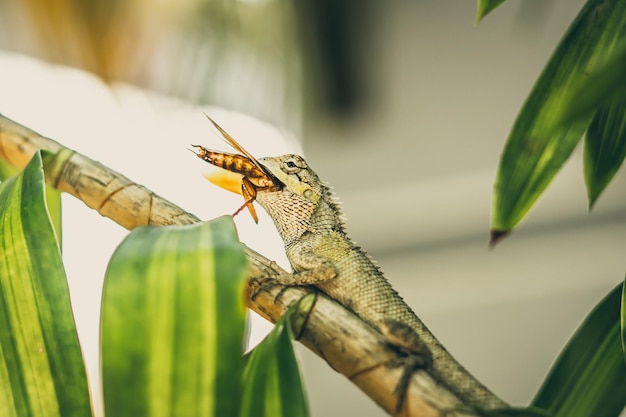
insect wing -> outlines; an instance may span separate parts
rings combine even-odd
[[[205,174],[204,173],[204,177],[210,182],[224,189],[240,195],[242,195],[241,182],[242,184],[242,175],[234,172],[223,170],[215,170],[217,171]]]
[[[266,168],[261,165],[250,153],[239,144],[220,126],[209,116],[205,112],[205,115],[214,126],[221,134],[228,144],[232,146],[235,149],[240,152],[256,165],[261,171],[265,173],[271,178],[271,175],[267,172]]]

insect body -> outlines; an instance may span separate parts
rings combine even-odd
[[[207,114],[207,117],[220,132],[225,140],[234,148],[244,155],[220,152],[207,149],[199,145],[190,145],[198,149],[196,153],[198,157],[211,164],[242,176],[241,181],[241,194],[243,195],[245,202],[233,215],[237,214],[245,207],[247,207],[254,221],[258,223],[258,219],[255,208],[252,204],[256,197],[257,189],[270,190],[276,190],[280,188],[280,182],[273,177],[259,162],[214,121]]]

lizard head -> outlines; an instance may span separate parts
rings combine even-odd
[[[260,158],[259,161],[273,178],[278,186],[271,188],[257,188],[256,200],[272,218],[287,247],[294,243],[303,235],[314,230],[320,232],[324,229],[333,230],[342,230],[342,222],[339,209],[332,197],[330,189],[322,182],[301,156],[290,154],[277,157],[270,157]]]
[[[309,201],[315,205],[322,198],[325,188],[313,170],[311,170],[306,162],[301,156],[293,154],[290,154],[277,157],[268,157],[260,158],[259,161],[272,175],[282,183],[283,188],[298,196],[304,200]]]

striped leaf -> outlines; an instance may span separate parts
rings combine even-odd
[[[593,119],[585,137],[584,148],[584,172],[590,209],[593,206],[599,196],[614,176],[626,157],[626,98],[601,107]]]
[[[471,412],[481,417],[553,417],[544,410],[534,407],[515,407],[499,409],[481,409],[474,407],[467,407],[468,412]]]
[[[554,123],[562,115],[570,97],[567,92],[572,88],[579,86],[584,78],[597,71],[611,58],[626,29],[626,2],[619,0],[589,0],[572,24],[552,56],[520,112],[509,136],[502,155],[496,179],[493,201],[492,232],[492,242],[503,236],[520,222],[571,154],[591,120],[591,114],[564,124]]]
[[[53,186],[46,184],[45,189],[46,203],[49,215],[54,228],[59,245],[62,249],[63,236],[62,231],[62,215],[61,192],[54,188]],[[42,158],[44,166],[44,172],[47,161],[56,157],[56,154],[42,150]]]
[[[45,205],[43,173],[41,156],[37,152],[22,173],[3,182],[0,186],[0,415],[4,417],[25,417],[36,416],[57,417],[92,416],[85,372],[71,310],[68,288],[58,245]]]
[[[46,185],[45,190],[46,206],[56,234],[60,248],[62,245],[62,239],[61,216],[62,212],[61,207],[61,193],[52,186]],[[14,167],[4,160],[0,159],[0,182],[11,177],[12,176],[17,174],[18,170]],[[42,158],[44,162],[49,158],[54,158],[54,154],[42,150]]]
[[[242,351],[245,323],[244,287],[247,269],[246,259],[230,216],[213,221],[181,227],[145,227],[136,229],[126,238],[113,255],[106,273],[103,298],[101,328],[102,375],[105,413],[109,416],[193,417],[228,416],[236,415],[239,408],[242,365]]]
[[[581,77],[578,85],[570,86],[564,91],[563,105],[557,108],[553,120],[556,127],[594,114],[598,109],[622,98],[626,95],[626,79],[624,75],[626,71],[626,46],[623,39],[616,47],[614,53],[592,73],[585,77]]]
[[[624,355],[624,361],[626,361],[626,281],[624,281],[624,285],[622,287],[622,306],[620,314],[620,322],[622,337],[622,352]]]
[[[620,328],[620,305],[622,294],[622,285],[619,285],[596,306],[576,332],[560,355],[531,405],[547,410],[552,417],[618,417],[626,405],[626,365],[624,358]]]
[[[314,304],[316,294],[310,294],[291,307],[287,313],[278,321],[270,334],[251,352],[246,357],[247,361],[244,373],[244,389],[240,417],[308,417],[308,410],[297,361],[294,352],[291,340],[294,334],[300,333],[310,310]]]
[[[622,349],[624,356],[626,362],[626,280],[625,280],[622,287],[621,311],[621,333]]]

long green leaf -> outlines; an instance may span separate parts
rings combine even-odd
[[[615,175],[626,156],[626,98],[602,107],[594,117],[585,136],[584,159],[584,171],[590,209],[601,193]]]
[[[6,161],[2,159],[0,159],[0,182],[1,182],[17,174],[18,170],[11,165]]]
[[[276,324],[272,331],[247,357],[247,361],[244,373],[244,388],[240,417],[308,417],[308,410],[297,361],[295,357],[291,340],[292,333],[299,334],[308,314],[314,303],[315,294],[311,294],[301,300],[288,311]]]
[[[624,358],[626,362],[626,280],[625,280],[622,287],[621,311],[621,327],[622,347]]]
[[[583,118],[593,115],[598,108],[609,104],[626,96],[626,60],[626,46],[622,43],[614,51],[605,63],[599,64],[597,70],[587,76],[581,78],[579,84],[567,89],[562,92],[564,96],[563,104],[555,114],[553,119],[555,127]]]
[[[597,70],[599,63],[607,62],[624,33],[626,25],[626,2],[619,0],[589,0],[570,27],[545,68],[519,114],[505,146],[496,179],[493,203],[492,242],[507,233],[522,219],[573,151],[589,123],[591,116],[585,117],[554,129],[555,115],[562,114],[562,109],[567,103],[567,89],[580,85],[582,79]]]
[[[46,184],[46,190],[45,192],[47,209],[59,243],[59,247],[62,248],[63,237],[62,230],[62,209],[61,192],[50,185]],[[54,159],[57,155],[46,151],[42,151],[42,158],[45,171],[45,166],[48,160]]]
[[[503,3],[506,0],[478,0],[477,9],[477,14],[475,22],[477,24],[488,14]]]
[[[553,417],[618,417],[626,404],[626,365],[623,355],[620,332],[620,304],[622,285],[619,285],[595,307],[576,332],[560,355],[531,405],[547,410]]]
[[[547,411],[534,407],[515,407],[499,409],[491,409],[487,410],[469,406],[470,407],[466,407],[468,411],[481,417],[551,417]]]
[[[55,231],[59,245],[59,247],[62,247],[62,229],[61,225],[62,223],[61,192],[46,184],[45,189],[45,194],[47,210]],[[0,182],[17,174],[18,170],[7,162],[7,161],[0,159]],[[54,157],[52,153],[46,151],[42,151],[42,158],[45,164],[46,159]]]
[[[68,288],[58,246],[44,202],[44,186],[41,155],[37,153],[22,173],[0,184],[0,416],[7,417],[45,416],[50,417],[91,416],[91,409],[84,366],[72,315]]]
[[[113,417],[160,416],[192,417],[235,416],[239,407],[243,340],[245,323],[244,285],[247,271],[246,260],[242,246],[238,241],[231,217],[223,217],[214,221],[182,227],[145,227],[134,230],[114,253],[106,273],[102,306],[101,343],[104,404],[106,415]]]

